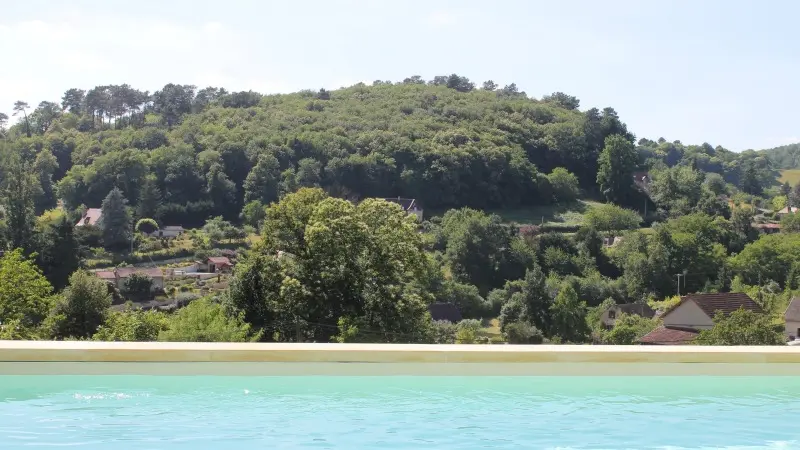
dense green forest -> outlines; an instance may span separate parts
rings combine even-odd
[[[780,163],[770,154],[751,151],[737,153],[705,143],[694,145],[635,137],[612,107],[582,109],[578,99],[559,91],[535,100],[512,84],[500,87],[490,80],[478,85],[456,74],[427,81],[416,75],[399,82],[379,81],[331,91],[320,89],[275,96],[169,83],[153,94],[125,84],[68,89],[59,101],[42,101],[33,109],[22,99],[14,105],[14,119],[0,115],[3,256],[0,262],[0,336],[19,338],[85,338],[127,340],[279,340],[425,342],[473,342],[483,337],[493,318],[502,339],[512,342],[630,342],[657,322],[619,321],[632,332],[599,329],[595,313],[611,303],[662,302],[680,292],[746,290],[775,315],[798,286],[800,221],[784,217],[782,235],[763,235],[757,225],[777,221],[776,210],[798,203],[800,190],[775,182]],[[129,309],[108,310],[117,297],[134,298],[142,288],[131,285],[129,292],[112,292],[84,270],[172,258],[198,258],[234,250],[238,263],[227,285],[172,313]],[[580,218],[571,226],[553,230],[541,221],[508,219],[520,211],[566,211]],[[457,325],[431,322],[426,308],[435,301],[456,304],[465,320]],[[143,230],[176,225],[191,229],[190,238],[169,242],[145,237]],[[420,225],[393,203],[367,199],[411,197],[426,209]],[[87,208],[103,208],[103,220],[96,226],[74,227]],[[618,246],[605,244],[621,236]],[[677,285],[675,274],[686,274]]]
[[[800,168],[800,144],[790,144],[769,149],[763,150],[762,152],[769,160],[774,168],[779,169],[796,169]]]

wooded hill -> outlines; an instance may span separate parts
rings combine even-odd
[[[633,149],[634,136],[612,107],[580,109],[579,99],[559,92],[533,100],[513,84],[500,88],[488,80],[479,89],[464,76],[439,76],[427,82],[416,76],[397,83],[377,81],[371,86],[361,84],[333,91],[309,90],[282,96],[171,84],[150,95],[126,85],[67,90],[60,102],[43,101],[31,111],[22,100],[14,108],[19,121],[5,132],[5,145],[37,174],[43,189],[36,202],[37,213],[53,207],[59,197],[67,208],[96,207],[117,186],[140,215],[186,226],[201,226],[208,217],[219,215],[235,221],[245,203],[258,199],[265,205],[300,187],[320,186],[334,196],[353,198],[402,196],[415,198],[426,208],[439,210],[464,206],[495,209],[547,204],[574,196],[546,174],[560,167],[575,175],[585,196],[606,198],[641,209],[642,202],[626,179],[621,186],[598,186],[599,157],[609,136],[618,136]],[[724,181],[754,195],[772,183],[775,176],[768,159],[755,152],[735,153],[719,147],[640,139],[624,172],[682,166],[723,176]],[[622,174],[609,172],[608,180]]]

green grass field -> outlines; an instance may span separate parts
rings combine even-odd
[[[504,221],[521,225],[544,225],[554,227],[562,226],[566,227],[581,226],[584,214],[592,207],[600,203],[581,200],[571,204],[539,206],[515,209],[510,209],[487,211],[496,214],[503,218]]]
[[[780,171],[780,176],[777,180],[781,183],[787,182],[793,186],[800,182],[800,169],[786,169]]]

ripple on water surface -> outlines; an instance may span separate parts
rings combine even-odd
[[[800,377],[360,377],[262,377],[52,376],[32,377],[0,376],[0,449],[64,446],[80,449],[324,449],[670,449],[800,449],[800,427],[796,427],[795,410],[800,401]]]

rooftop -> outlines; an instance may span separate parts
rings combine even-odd
[[[618,304],[614,306],[623,313],[628,314],[636,315],[648,318],[651,318],[655,316],[655,311],[646,304],[640,303],[632,303],[628,304]]]
[[[696,294],[690,294],[682,297],[680,304],[686,301],[693,301],[702,309],[705,314],[712,318],[714,317],[717,311],[721,311],[723,314],[728,315],[741,308],[757,312],[763,312],[763,309],[745,293],[698,293]]]
[[[102,215],[102,208],[88,208],[84,214],[81,218],[76,224],[76,226],[91,225],[97,225],[98,222]]]
[[[690,328],[670,327],[661,326],[657,328],[641,338],[638,343],[650,345],[686,345],[696,338],[699,332]]]
[[[791,301],[784,314],[785,321],[789,321],[800,322],[800,297],[794,297]]]
[[[229,258],[221,256],[216,256],[218,257],[208,257],[208,261],[211,263],[218,265],[231,265],[231,262]]]

